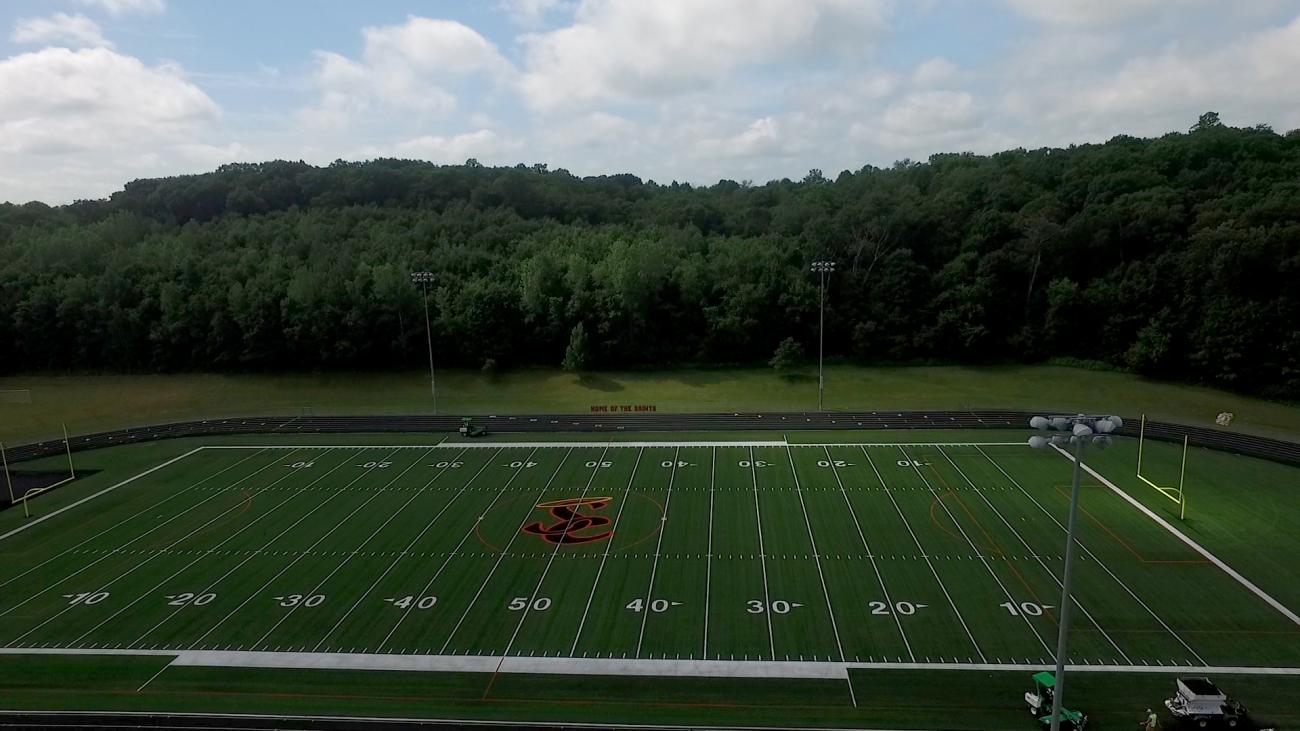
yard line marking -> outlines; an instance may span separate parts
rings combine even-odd
[[[877,578],[880,584],[887,604],[891,608],[895,606],[890,596],[872,550],[865,536],[851,501],[850,501],[828,447],[823,447],[844,500],[849,511]],[[903,642],[911,660],[915,663],[915,655],[901,623],[901,619],[897,611],[891,611]]]
[[[433,584],[443,571],[459,553],[462,546],[475,531],[482,517],[479,518],[468,529],[454,548],[448,553],[439,567],[430,579],[423,586],[418,596],[422,598],[427,595]],[[524,460],[520,462],[520,466],[507,482],[498,490],[492,500],[481,512],[480,516],[487,514],[506,491],[509,486],[522,471],[527,461],[531,460],[537,450],[533,449]],[[415,606],[414,602],[402,611],[397,621],[377,647],[377,651],[382,649],[405,620]],[[466,486],[475,482],[478,478],[500,455],[506,447],[499,447],[475,474]]]
[[[33,566],[22,573],[0,583],[1,588],[39,569],[53,561],[77,549],[134,519],[156,508],[197,488],[204,483],[257,456],[267,450],[259,450],[193,484],[127,516],[77,544]],[[196,453],[200,449],[195,449],[171,461],[157,466],[155,470]],[[149,472],[144,472],[121,483],[117,487],[149,474]],[[17,530],[21,530],[35,524],[38,520]]]
[[[958,530],[962,537],[976,554],[977,558],[989,573],[1008,600],[1014,604],[1016,600],[990,565],[984,553],[975,545],[948,506],[921,471],[918,465],[918,461],[911,458],[904,448],[900,446],[899,451],[909,463],[928,491],[940,505]],[[1054,651],[1043,638],[1030,620],[1026,613],[1020,612],[1021,617],[1031,632],[1049,654],[1054,656]]]
[[[624,498],[615,517],[611,530],[612,533],[606,544],[599,567],[571,648],[570,655],[575,652],[582,633],[585,626],[585,622],[597,591],[604,567],[617,534],[618,525],[630,494],[630,488],[635,478],[639,464],[644,454],[644,447],[638,451],[637,458],[625,489]]]
[[[651,607],[655,579],[657,575],[657,566],[661,552],[663,537],[666,530],[666,523],[670,506],[676,471],[680,462],[680,446],[674,453],[673,464],[670,474],[670,478],[663,513],[661,517],[659,533],[657,540],[652,569],[643,605],[642,617],[635,657],[639,658],[641,653],[646,625],[649,616],[652,612]]]
[[[465,492],[490,463],[503,451],[499,449],[495,454],[491,455],[485,463],[427,523],[393,559],[384,570],[358,598],[312,649],[313,653],[318,651],[325,642],[347,619],[375,588],[428,532],[432,527]],[[450,461],[429,482],[416,493],[416,497],[437,480],[450,469]],[[464,457],[464,450],[452,460],[457,461]],[[416,597],[417,603],[424,595]]]
[[[714,497],[716,480],[717,447],[712,447],[709,495],[709,513],[708,540],[706,558],[706,587],[703,638],[703,659],[708,660],[708,627],[711,593],[711,567],[713,552]]]
[[[117,548],[109,551],[99,558],[81,567],[69,574],[51,583],[44,589],[30,596],[12,607],[0,612],[0,618],[53,589],[57,586],[116,554],[124,552],[125,548],[144,538],[210,501],[219,497],[222,493],[214,492],[211,496],[160,523],[156,524],[144,533],[128,541]],[[255,476],[261,472],[275,465],[278,460],[274,460],[258,470],[236,481],[229,487],[234,487]]]
[[[535,503],[529,507],[524,517],[519,523],[506,545],[502,548],[498,556],[473,597],[451,631],[440,649],[438,654],[443,654],[462,625],[473,609],[497,569],[504,560],[515,540],[529,520],[535,507]],[[573,452],[571,447],[557,465],[555,470],[545,484],[538,496],[538,500],[544,495]],[[511,483],[522,470],[522,466],[511,479]],[[599,470],[599,459],[592,470]]]
[[[1116,575],[1080,540],[1076,536],[1076,543],[1080,549],[1100,567],[1132,598],[1136,601],[1195,658],[1203,665],[1207,664],[1193,648],[1184,640]],[[1029,492],[997,462],[981,448],[977,448],[989,461],[1048,517],[1065,533],[1067,528]]]
[[[790,470],[795,483],[795,487],[801,506],[821,584],[826,602],[831,623],[841,661],[846,660],[839,634],[838,628],[820,560],[820,553],[817,546],[803,496],[803,492],[795,468],[792,451],[787,446],[787,453],[790,463]],[[850,684],[850,693],[852,696],[852,689]],[[856,699],[853,703],[856,707]]]
[[[29,529],[64,512],[72,509],[101,496],[184,459],[203,449],[201,447],[192,450],[99,491],[39,518],[30,521],[1,535],[0,540],[6,539],[16,534]],[[265,448],[251,447],[259,449]]]
[[[286,498],[267,511],[223,539],[213,547],[202,551],[191,561],[146,591],[139,593],[136,598],[107,617],[68,644],[77,644],[89,635],[139,602],[150,596],[168,582],[214,553],[218,553],[221,547],[278,510],[307,489],[303,488],[298,490],[289,491]],[[143,635],[127,646],[131,647],[140,642],[155,629],[160,626],[181,610],[184,606],[179,606],[174,611]],[[314,480],[310,485],[322,480],[340,466],[340,464]],[[261,550],[253,552],[238,565],[242,565],[255,556]],[[214,582],[196,594],[201,595],[211,589]],[[286,478],[293,473],[287,473]]]
[[[974,637],[948,591],[939,576],[932,562],[927,556],[926,562],[939,587],[947,600],[955,615],[964,629],[982,661],[986,661],[986,657]],[[881,484],[883,490],[890,499],[917,547],[923,555],[927,555],[925,551],[901,509],[884,479],[865,448],[864,446],[861,450]]]
[[[538,598],[550,569],[563,543],[561,541],[556,543],[538,581],[529,597],[528,602],[520,613],[520,618],[501,656],[503,662],[508,655],[534,604]],[[608,451],[607,445],[596,460],[590,476],[578,499],[585,499],[600,469],[600,465]],[[574,511],[573,515],[564,523],[566,535],[578,511]],[[482,697],[487,698],[495,678],[495,673]]]
[[[165,555],[168,550],[191,537],[213,523],[219,521],[231,512],[239,509],[245,503],[241,503],[232,506],[214,516],[197,528],[182,536],[158,551],[149,555],[149,556],[139,563],[135,564],[125,571],[120,573],[115,577],[99,586],[92,593],[102,592],[108,587],[119,581],[155,559],[159,556]],[[78,605],[74,603],[69,605],[60,611],[49,617],[44,621],[14,639],[15,642],[19,641],[57,619]],[[254,495],[264,492],[274,485],[290,476],[294,473],[292,471],[286,473],[259,490]],[[99,559],[89,564],[65,579],[70,578],[90,567],[114,554],[110,553]],[[24,601],[23,603],[43,594],[51,589],[53,589],[59,584],[52,584],[50,587]],[[255,474],[259,473],[263,470],[258,470]],[[20,604],[7,611],[11,611]],[[78,640],[82,639],[79,636]]]
[[[1244,587],[1296,624],[1300,626],[1300,616],[1265,592],[1238,572],[1197,543],[1100,474],[1085,463],[1081,468],[1087,472],[1155,522],[1230,576]],[[1074,457],[1060,447],[1053,445],[1056,450],[1074,462]]]
[[[1009,529],[1049,576],[1053,579],[1059,589],[1063,589],[1062,580],[1046,564],[1023,537],[984,494],[983,491],[975,490],[980,497],[998,517],[1005,526]],[[1123,657],[1125,664],[1131,664],[1130,658],[1126,654],[1087,609],[1076,596],[1074,602],[1087,618],[1098,630],[1119,654]],[[952,458],[946,451],[939,447],[940,452],[945,458],[958,472],[969,485],[974,489],[974,484],[969,477]]]
[[[201,635],[187,649],[192,649],[209,636],[299,561],[306,553],[297,556],[287,565],[264,582],[233,609]],[[315,506],[292,525],[271,539],[263,547],[263,551],[294,527],[323,507],[339,495],[343,494],[354,484],[372,473],[377,467],[364,467],[364,471],[345,484],[342,488],[332,491],[330,496]],[[343,525],[362,508],[381,494],[383,489],[374,493],[340,520],[308,547],[308,551],[312,550]],[[228,576],[251,560],[251,555],[221,578]],[[387,455],[384,460],[391,459],[396,450]],[[351,462],[351,456],[346,461]]]
[[[751,475],[753,484],[754,501],[756,510],[756,522],[759,545],[759,555],[762,568],[764,587],[764,613],[767,623],[771,659],[775,661],[774,637],[770,607],[770,596],[766,566],[766,558],[762,530],[761,512],[759,505],[757,481],[754,452],[752,445],[749,449]]]
[[[354,551],[345,553],[343,560],[336,566],[306,594],[309,596],[316,594],[322,586],[340,570],[380,532],[392,522],[424,489],[417,491],[390,515],[363,540]],[[316,543],[323,541],[325,537],[349,520],[371,501],[377,498],[408,472],[432,453],[431,449],[425,451],[422,455],[390,480],[384,486],[341,521]],[[303,605],[301,603],[295,605],[269,628],[262,636],[251,645],[254,649],[268,637],[285,621]],[[289,565],[290,567],[303,557],[300,553]],[[426,488],[438,476],[436,475],[424,484]]]

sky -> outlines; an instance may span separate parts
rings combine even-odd
[[[0,5],[0,201],[60,203],[108,196],[129,180],[208,171],[224,163],[287,159],[313,163],[395,157],[459,164],[472,157],[489,166],[543,163],[581,175],[628,172],[664,183],[797,179],[816,167],[827,175],[945,152],[987,152],[1103,141],[1117,134],[1152,136],[1189,128],[1203,111],[1215,110],[1231,125],[1269,124],[1280,133],[1300,126],[1300,0],[366,0],[4,0]]]

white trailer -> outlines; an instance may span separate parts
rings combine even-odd
[[[1212,724],[1234,728],[1246,718],[1246,709],[1242,704],[1223,693],[1215,684],[1205,677],[1177,678],[1177,695],[1165,701],[1165,705],[1171,714],[1177,718],[1187,719],[1204,729]]]

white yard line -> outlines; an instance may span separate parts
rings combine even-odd
[[[988,661],[974,637],[930,559],[889,488],[867,451],[864,447],[862,451],[868,462],[881,484],[883,490],[889,498],[921,554],[926,557],[925,559],[937,584],[943,593],[955,615],[982,661]]]
[[[755,458],[752,445],[749,449],[749,460],[753,486],[754,501],[756,512],[756,522],[759,547],[759,554],[762,570],[764,590],[764,614],[768,630],[771,659],[775,661],[774,635],[771,614],[769,585],[766,567],[766,560],[762,528],[761,511],[759,505]]]
[[[635,463],[627,484],[624,495],[612,525],[610,538],[607,540],[598,570],[571,647],[570,656],[574,655],[584,629],[587,617],[598,588],[600,580],[614,541],[617,537],[618,526],[625,507],[630,496],[630,490],[636,475],[641,460],[644,454],[644,447],[638,453]]]
[[[6,539],[21,532],[29,529],[78,506],[95,499],[193,455],[203,448],[196,448],[135,475],[43,516],[29,521],[18,527],[0,535],[0,540]]]
[[[133,565],[128,569],[89,593],[93,595],[103,591],[108,587],[164,554],[172,548],[191,537],[213,523],[220,520],[233,511],[240,509],[244,502],[232,506],[214,516],[197,528],[176,539],[157,552],[150,554],[145,560]],[[54,590],[65,581],[115,554],[110,553],[87,564],[77,571],[31,596],[22,602],[0,613],[0,617],[49,591]],[[40,629],[79,605],[74,602],[14,639],[13,642],[17,642]],[[260,494],[289,475],[287,473],[252,495]],[[130,541],[126,546],[152,532],[152,530]],[[185,513],[181,513],[158,526],[165,525]],[[262,471],[258,470],[254,475]]]
[[[291,502],[297,495],[302,494],[303,490],[290,492],[282,501],[227,536],[166,577],[147,590],[138,593],[136,597],[87,630],[67,644],[72,645],[80,644],[85,638],[147,597],[156,597],[155,593],[173,579],[218,551],[225,545],[249,529],[257,525],[264,519],[274,514],[278,509]],[[239,564],[242,565],[253,558],[256,554],[270,545],[269,541],[263,548],[251,554]],[[168,619],[184,607],[178,606],[167,618]],[[211,586],[195,594],[201,595],[207,592]],[[293,474],[291,471],[279,479],[284,479]],[[322,480],[330,473],[328,472],[314,482]],[[294,523],[295,526],[307,517],[305,516]],[[285,533],[294,526],[290,526],[278,535]],[[141,638],[127,646],[131,646],[139,642]],[[166,619],[154,626],[160,626]]]
[[[409,654],[215,651],[120,650],[0,648],[0,656],[46,656],[53,655],[174,657],[171,666],[182,667],[379,670],[418,672],[494,672],[499,664],[501,673],[667,677],[729,677],[843,680],[848,670],[948,670],[974,672],[1033,672],[1053,669],[1053,665],[1028,663],[765,661],[685,660],[542,657],[508,657],[476,655],[427,655]],[[1189,667],[1174,665],[1069,665],[1070,672],[1163,675],[1187,675]],[[1300,667],[1252,666],[1194,667],[1195,672],[1215,675],[1300,676]]]
[[[326,478],[345,464],[347,460],[343,460],[298,490],[292,491],[283,501],[261,515],[235,533],[229,536],[215,547],[206,550],[210,553],[245,530],[254,525],[264,518],[270,515],[295,497]],[[261,548],[249,552],[249,555],[219,577],[211,581],[194,595],[200,596],[209,592],[226,578],[255,557],[271,543],[267,542]],[[179,606],[126,646],[129,648],[141,643],[149,635],[165,624],[186,607]],[[205,555],[201,555],[186,567],[190,566],[202,559]],[[302,518],[294,524],[300,523]],[[285,477],[294,473],[290,472]]]
[[[902,640],[911,660],[915,662],[915,655],[901,623],[901,619],[898,612],[893,610],[895,606],[891,598],[873,552],[866,537],[840,476],[828,448],[823,448],[842,495],[870,561],[890,612],[894,619]]]
[[[35,565],[20,574],[0,583],[1,588],[41,568],[68,553],[72,552],[131,521],[185,494],[231,469],[255,457],[265,449],[247,456],[195,483],[125,517],[82,541]],[[188,456],[199,450],[195,449],[181,457]],[[142,473],[130,479],[133,480],[146,474]]]
[[[841,662],[845,660],[845,656],[831,600],[820,560],[821,556],[817,546],[800,483],[796,471],[792,451],[787,448],[787,454],[790,461],[790,469],[802,511],[820,581]]]
[[[1202,665],[1206,664],[1202,657],[1157,614],[1126,584],[1080,540],[1076,536],[1076,545],[1104,571],[1135,601]],[[998,463],[982,449],[976,448],[1008,479],[1050,519],[1065,533],[1068,529],[1059,520]]]
[[[191,643],[190,649],[194,648],[213,632],[241,610],[245,606],[284,574],[318,545],[351,519],[358,511],[383,493],[382,489],[372,495],[346,515],[308,547],[305,552],[298,554],[292,561],[261,584],[233,609]],[[372,473],[377,467],[363,467],[362,472],[311,509],[308,513],[297,520],[290,528],[295,526],[330,502],[337,496],[343,494],[354,484]],[[264,549],[272,544],[290,530],[286,529],[264,544]],[[390,459],[395,452],[390,452],[381,462]],[[245,565],[247,559],[238,565]]]
[[[374,589],[396,566],[427,533],[432,527],[465,492],[478,476],[497,455],[492,455],[476,473],[457,492],[425,525],[405,546],[345,612],[313,648],[313,652],[318,651],[325,642],[351,615],[370,595]],[[459,461],[463,452],[444,466],[417,492],[416,497],[444,475],[455,461]],[[413,601],[418,603],[423,597],[418,595]]]
[[[529,597],[528,602],[520,613],[520,618],[506,646],[501,655],[502,659],[508,656],[511,649],[541,592],[550,569],[563,544],[562,539],[555,544],[541,575]],[[594,464],[591,474],[580,495],[579,500],[586,498],[594,481],[600,470],[604,458],[608,451],[607,446],[598,457]],[[578,509],[565,523],[565,535],[571,527],[573,520],[582,510]]]
[[[573,452],[571,448],[560,461],[553,473],[547,481],[535,500],[528,506],[528,510],[511,535],[509,540],[503,548],[479,587],[471,601],[447,637],[441,648],[439,653],[445,653],[449,645],[464,622],[472,612],[483,592],[499,567],[504,561],[513,543],[531,518],[537,501],[544,496],[558,474]],[[597,465],[594,469],[599,469],[599,459]]]
[[[1300,616],[1278,601],[1175,527],[1097,472],[1085,463],[1081,468],[1137,509],[1235,580],[1245,588],[1297,625],[1300,625]],[[1056,450],[1073,462],[1075,457],[1054,444]]]
[[[708,628],[711,593],[711,576],[714,512],[714,498],[716,479],[716,470],[717,448],[713,447],[711,451],[711,462],[709,496],[709,518],[706,560],[705,608],[703,624],[703,659],[708,659]]]
[[[795,488],[800,502],[814,557],[834,636],[841,661],[846,660],[831,600],[820,561],[821,557],[818,549],[795,466],[792,450],[787,447],[787,454],[790,464],[791,473],[795,483]],[[846,675],[846,679],[851,700],[854,707],[858,706],[851,679]]]
[[[636,657],[640,658],[647,620],[652,611],[651,606],[653,599],[653,590],[664,536],[676,473],[680,459],[680,447],[674,452],[673,465],[670,471],[670,478],[663,513],[660,520],[660,526],[652,566],[652,570],[643,603],[642,616],[636,649]]]
[[[306,596],[313,596],[336,574],[341,570],[387,526],[436,479],[436,474],[395,510],[363,540],[358,544],[356,549],[346,554],[341,562],[307,592]],[[303,553],[310,553],[314,548],[337,528],[342,526],[367,505],[386,491],[412,469],[428,457],[432,450],[428,450],[410,465],[392,478],[382,487],[310,547]],[[280,625],[291,617],[303,605],[299,603],[294,605],[257,640],[252,643],[253,648],[265,641]],[[300,554],[289,566],[293,565],[304,556]]]
[[[1039,554],[1013,526],[987,497],[982,490],[978,489],[970,478],[951,457],[941,447],[940,452],[991,510],[996,514],[999,519],[1037,562],[1046,574],[1052,578],[1058,589],[1063,589],[1062,580],[1048,567]],[[1123,659],[1125,664],[1131,663],[1131,659],[1126,654],[1087,609],[1080,599],[1072,593],[1073,600],[1075,604],[1085,616],[1120,655]]]
[[[912,459],[905,449],[899,446],[899,451],[909,463],[926,488],[942,508],[981,563],[986,569],[1009,602],[1017,605],[1021,603],[1014,597],[988,562],[987,558],[966,532],[957,518],[948,507],[946,503],[920,470],[917,460]],[[1054,651],[1043,638],[1031,621],[1027,613],[1019,612],[1026,625],[1037,640],[1050,657],[1054,656]]]
[[[427,595],[432,586],[459,553],[461,548],[470,537],[474,535],[479,525],[501,497],[507,492],[509,487],[536,453],[535,448],[521,461],[515,472],[496,493],[488,505],[481,510],[477,518],[469,527],[455,547],[447,555],[439,567],[424,585],[418,594],[418,598],[404,609],[396,622],[376,648],[381,649],[393,636],[418,605],[418,601]],[[472,483],[504,450],[499,450],[480,469],[471,480]]]

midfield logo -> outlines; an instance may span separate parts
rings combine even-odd
[[[539,521],[525,526],[521,530],[554,545],[567,545],[582,544],[609,539],[613,534],[612,530],[583,534],[583,532],[608,526],[612,521],[605,516],[583,514],[582,509],[587,506],[593,511],[601,511],[612,502],[613,497],[595,497],[591,498],[574,498],[540,503],[534,507],[546,510],[557,520],[554,524],[548,526]]]

